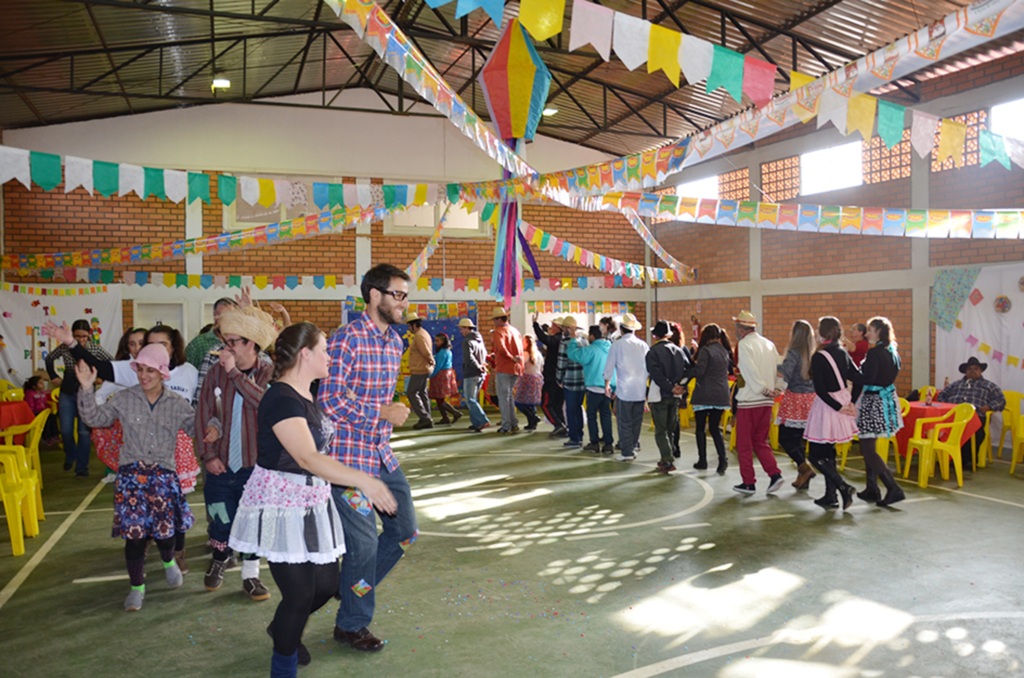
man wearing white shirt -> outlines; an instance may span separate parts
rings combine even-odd
[[[629,462],[635,460],[635,449],[638,443],[642,424],[647,387],[646,355],[649,350],[648,344],[635,335],[635,331],[641,329],[642,325],[633,314],[625,314],[620,325],[622,337],[611,345],[604,371],[605,388],[607,397],[612,397],[611,384],[613,377],[616,383],[615,395],[621,453],[615,457],[618,461]]]
[[[770,484],[766,492],[770,494],[782,487],[783,480],[768,441],[774,398],[779,394],[775,387],[775,379],[779,357],[774,343],[756,332],[757,320],[751,312],[744,310],[734,317],[736,332],[740,340],[738,344],[738,367],[743,384],[737,391],[736,444],[742,482],[732,489],[747,496],[755,492],[756,475],[753,465],[753,454],[756,453],[761,466],[770,477]]]

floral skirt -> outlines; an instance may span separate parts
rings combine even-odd
[[[148,465],[140,462],[119,467],[115,483],[114,514],[112,536],[128,539],[165,539],[173,537],[176,532],[186,532],[194,523],[194,516],[180,488],[180,484],[176,474],[156,464]]]
[[[888,408],[879,393],[871,392],[864,392],[859,401],[857,423],[861,438],[888,438],[894,436],[903,426],[900,405],[894,394],[889,395],[890,400]]]
[[[310,562],[320,564],[335,562],[345,551],[343,528],[331,494],[331,484],[317,477],[265,469],[257,464],[246,484],[234,519],[228,545],[240,553],[253,553],[271,562],[296,563]]]
[[[430,378],[428,389],[428,395],[430,399],[442,399],[456,396],[459,393],[457,379],[454,369],[447,369]]]
[[[543,379],[542,375],[528,374],[523,374],[518,379],[514,391],[514,401],[516,404],[529,405],[540,405],[542,401],[542,395]]]
[[[193,439],[180,429],[177,435],[175,454],[176,469],[183,495],[195,491],[197,477],[201,472],[194,451]],[[92,429],[92,440],[95,444],[97,456],[104,464],[112,470],[117,471],[119,467],[119,460],[121,448],[123,444],[123,429],[120,421],[116,420],[112,426],[108,427]]]
[[[776,423],[781,426],[801,429],[805,428],[812,404],[815,398],[815,393],[794,393],[786,390],[782,397]]]

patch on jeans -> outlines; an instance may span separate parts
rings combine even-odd
[[[362,579],[350,588],[358,597],[363,597],[373,589],[364,579]]]
[[[229,526],[232,522],[228,514],[226,504],[222,502],[211,504],[207,504],[206,507],[207,514],[212,521],[218,521]]]
[[[400,545],[403,550],[404,551],[416,541],[418,537],[418,529],[409,539],[401,541]]]
[[[343,497],[351,508],[364,516],[369,516],[372,511],[372,505],[358,489],[350,488],[343,492]]]

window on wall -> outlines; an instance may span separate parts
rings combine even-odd
[[[749,168],[742,168],[734,171],[725,173],[718,176],[718,198],[725,200],[745,201],[749,199],[750,189]]]
[[[675,191],[677,195],[691,198],[716,199],[720,199],[719,188],[719,176],[715,175],[710,177],[677,185]]]
[[[800,158],[800,195],[810,195],[863,185],[863,173],[861,165],[861,142],[857,141],[803,154]]]
[[[764,199],[773,202],[780,202],[797,198],[800,193],[800,156],[794,156],[761,164],[761,174],[762,190],[764,194]]]
[[[997,105],[992,107],[989,122],[989,129],[992,133],[1024,141],[1024,98],[1014,101]]]
[[[440,204],[413,207],[395,212],[384,218],[384,235],[419,236],[431,236],[444,211],[444,206]],[[451,205],[443,233],[444,238],[476,238],[487,239],[491,237],[487,224],[481,221],[479,214],[467,212],[461,203]]]
[[[862,150],[863,180],[865,184],[873,184],[901,178],[909,178],[911,174],[911,153],[910,130],[905,129],[901,140],[889,150],[879,136],[872,137],[870,141],[863,144]]]
[[[964,166],[978,165],[980,161],[979,144],[979,130],[988,128],[988,112],[984,109],[949,118],[952,120],[966,125],[966,137],[963,158]],[[941,162],[938,161],[938,146],[941,130],[936,131],[935,146],[932,152],[932,172],[939,172],[955,168],[954,159],[950,157]]]

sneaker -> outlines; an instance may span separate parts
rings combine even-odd
[[[613,445],[606,443],[601,450],[603,454],[607,454],[610,455],[615,453],[615,449]]]
[[[549,433],[550,437],[554,438],[561,437],[562,435],[567,433],[565,427],[559,426]]]
[[[204,585],[208,591],[215,591],[219,589],[223,582],[225,570],[227,569],[227,561],[220,561],[213,559],[204,577]]]
[[[105,484],[110,484],[116,482],[116,474],[109,474],[104,476],[100,481]]]
[[[177,589],[183,584],[183,575],[177,563],[175,563],[164,569],[166,580],[170,589]]]
[[[536,431],[537,427],[537,423],[532,423],[534,424],[529,424],[523,429],[527,432],[532,432]]]
[[[615,461],[626,462],[631,462],[635,460],[635,455],[629,455],[619,454],[614,457]]]
[[[770,477],[770,484],[767,489],[766,494],[772,494],[779,490],[783,484],[784,480],[781,474],[776,474]]]
[[[594,442],[587,445],[582,449],[585,451],[595,453],[600,453],[601,449],[600,443]]]
[[[671,471],[675,469],[674,465],[668,464],[664,462],[658,461],[656,468],[656,473],[668,475]]]
[[[429,420],[421,420],[412,426],[413,430],[417,430],[430,429],[434,427],[433,421]]]
[[[124,609],[129,612],[141,610],[145,593],[144,588],[140,589],[132,588],[124,602]]]
[[[263,585],[259,578],[255,577],[243,580],[243,591],[250,596],[253,601],[264,601],[271,597],[270,591]]]
[[[815,504],[827,510],[832,509],[839,509],[839,504],[835,498],[827,497],[823,497],[815,500],[814,501]]]
[[[737,492],[746,496],[752,495],[756,492],[756,488],[754,484],[740,484],[733,487],[733,490]]]
[[[563,447],[573,449],[577,449],[582,447],[582,443],[570,440],[563,443]]]
[[[476,432],[481,432],[485,429],[490,427],[491,423],[488,421],[475,428]]]

